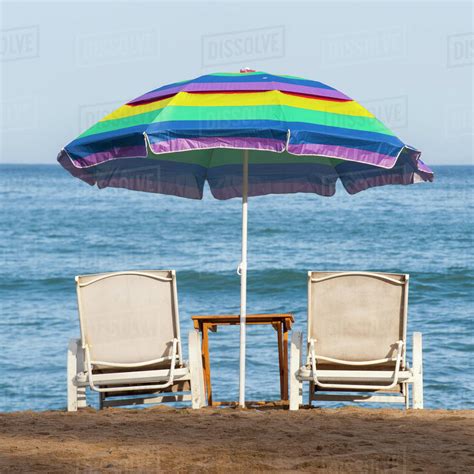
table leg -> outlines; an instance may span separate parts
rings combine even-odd
[[[282,325],[283,333],[283,367],[284,371],[283,376],[283,393],[282,400],[288,400],[288,327],[284,322]]]
[[[278,342],[279,368],[280,376],[280,397],[283,401],[284,397],[284,377],[285,373],[284,369],[284,365],[283,342],[283,337],[282,324],[280,321],[277,326]]]
[[[202,326],[202,349],[203,369],[206,388],[208,405],[212,407],[212,389],[211,385],[210,362],[209,352],[208,331],[208,326],[205,322]]]

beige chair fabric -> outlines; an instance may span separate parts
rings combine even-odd
[[[163,358],[171,356],[173,339],[179,339],[179,320],[176,293],[176,282],[173,271],[144,271],[142,272],[123,272],[82,276],[77,277],[77,290],[83,347],[88,347],[91,362],[95,368],[108,367],[128,367],[148,365],[159,362]],[[181,348],[179,344],[177,361],[181,362]]]
[[[315,340],[315,352],[318,356],[350,362],[364,362],[396,357],[397,341],[406,339],[406,310],[408,291],[408,276],[401,274],[338,272],[310,272],[309,277],[308,288],[308,339]]]

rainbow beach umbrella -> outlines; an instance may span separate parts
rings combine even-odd
[[[239,405],[245,406],[245,336],[247,265],[247,209],[249,196],[303,192],[329,196],[335,193],[337,180],[340,179],[347,192],[354,194],[371,187],[392,184],[404,185],[433,180],[433,172],[421,161],[419,150],[405,144],[361,105],[343,93],[323,83],[297,77],[242,70],[241,73],[216,73],[161,87],[132,100],[105,117],[66,146],[58,155],[58,162],[74,176],[98,188],[113,187],[201,199],[206,181],[213,196],[218,199],[242,198],[242,253],[239,271],[241,282],[240,382]]]

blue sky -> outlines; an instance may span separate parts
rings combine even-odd
[[[160,85],[218,71],[236,71],[245,66],[264,71],[302,76],[332,85],[363,104],[391,128],[405,142],[422,150],[424,160],[431,164],[472,164],[473,46],[472,3],[440,2],[225,2],[216,3],[194,2],[26,2],[2,2],[0,49],[1,85],[1,163],[54,163],[59,150],[79,133],[121,104]]]

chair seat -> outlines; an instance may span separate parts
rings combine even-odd
[[[365,383],[369,382],[380,383],[391,382],[393,379],[393,371],[387,370],[381,370],[379,371],[373,370],[317,370],[317,377],[321,382],[332,383],[347,383],[351,382],[358,383]],[[300,380],[313,381],[312,370],[307,366],[299,368],[298,377]],[[409,382],[413,377],[411,370],[400,370],[397,379],[400,382]]]
[[[92,375],[92,380],[95,386],[99,386],[104,385],[108,386],[129,385],[138,385],[150,383],[159,383],[168,380],[169,376],[169,369],[165,369],[163,370],[146,370],[138,371],[101,373]],[[174,380],[177,382],[191,379],[190,378],[190,372],[188,367],[181,368],[176,368],[174,372]],[[80,386],[85,386],[89,384],[89,377],[87,373],[79,373],[76,378],[76,383]]]

